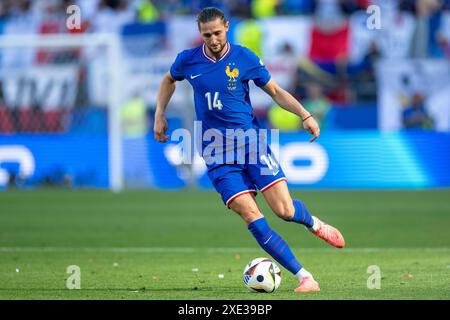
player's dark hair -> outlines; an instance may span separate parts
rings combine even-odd
[[[200,23],[206,23],[212,21],[213,21],[218,18],[222,20],[223,24],[225,25],[227,21],[227,19],[224,13],[220,10],[214,7],[209,7],[202,9],[202,10],[197,16],[197,22],[199,30],[200,28]]]

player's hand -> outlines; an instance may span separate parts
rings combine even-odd
[[[310,141],[310,143],[311,143],[317,139],[319,137],[320,133],[320,129],[318,124],[314,118],[313,116],[309,117],[304,121],[303,122],[303,128],[311,134],[313,135],[313,137]]]
[[[168,129],[168,126],[167,121],[164,116],[158,116],[160,117],[155,117],[154,126],[154,136],[155,140],[156,140],[163,143],[167,141],[169,137],[169,136],[165,134]]]

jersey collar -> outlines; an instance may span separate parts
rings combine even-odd
[[[224,59],[229,53],[231,49],[231,45],[228,41],[227,44],[227,49],[225,53],[217,60],[216,60],[209,56],[206,52],[206,47],[204,43],[202,47],[202,52],[205,57],[206,58],[210,61],[214,63],[218,62]]]

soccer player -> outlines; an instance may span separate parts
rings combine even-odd
[[[261,129],[255,118],[249,97],[249,81],[251,80],[271,97],[281,107],[299,116],[303,121],[303,128],[313,135],[311,142],[318,138],[320,131],[317,123],[312,115],[294,98],[274,81],[261,60],[247,48],[229,43],[226,38],[230,23],[219,9],[210,7],[202,10],[197,17],[198,28],[204,42],[201,46],[180,52],[170,69],[162,79],[158,95],[154,123],[154,136],[157,141],[166,142],[169,137],[165,134],[168,128],[164,113],[178,81],[186,80],[193,86],[196,115],[204,130],[212,129],[224,135],[226,148],[230,147],[227,129]],[[220,194],[225,205],[241,217],[260,246],[280,264],[298,278],[299,282],[296,292],[309,292],[320,291],[319,286],[311,274],[300,264],[283,238],[270,227],[255,201],[256,189],[260,191],[275,214],[282,219],[303,225],[313,233],[335,247],[341,248],[345,246],[344,238],[338,230],[311,215],[302,201],[291,198],[284,174],[268,148],[267,154],[262,154],[258,150],[257,163],[249,162],[249,152],[247,152],[244,163],[235,161],[222,163],[212,163],[202,154],[208,167],[208,175],[215,188]],[[232,138],[231,147],[236,149],[242,147],[236,146]],[[263,169],[268,170],[270,174],[266,174]]]

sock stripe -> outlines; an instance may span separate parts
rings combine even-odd
[[[262,239],[262,240],[266,240],[270,234],[271,234],[273,230],[270,230]]]
[[[248,225],[248,228],[255,238],[260,246],[279,263],[285,268],[291,272],[291,273],[296,274],[302,267],[301,265],[295,257],[289,246],[284,239],[273,230],[270,227],[264,217],[254,221]]]
[[[283,239],[280,237],[279,238],[278,242],[274,245],[274,248],[275,250]]]

